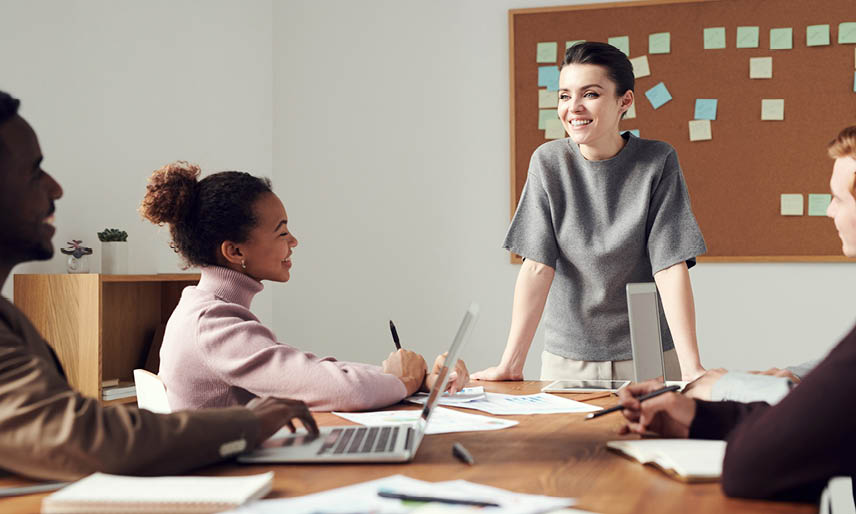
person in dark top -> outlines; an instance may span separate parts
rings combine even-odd
[[[728,496],[785,500],[816,501],[831,477],[856,475],[856,412],[851,393],[856,390],[856,326],[811,373],[805,376],[800,385],[774,407],[766,403],[712,402],[695,400],[679,394],[667,393],[641,403],[634,397],[662,386],[654,381],[631,385],[621,391],[620,400],[627,423],[621,433],[654,433],[664,436],[709,439],[726,439],[728,443],[723,465],[722,488]],[[846,257],[856,257],[856,191],[853,186],[856,175],[856,125],[841,131],[828,147],[829,154],[835,161],[830,183],[832,198],[826,215],[833,219]]]

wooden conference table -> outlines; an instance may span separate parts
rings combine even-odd
[[[431,481],[462,479],[520,492],[578,498],[578,508],[603,513],[743,513],[803,513],[818,512],[816,506],[808,504],[742,500],[724,497],[718,483],[685,484],[670,478],[660,471],[637,463],[605,449],[605,442],[616,438],[623,419],[619,413],[585,422],[582,414],[509,416],[520,425],[499,431],[431,435],[425,438],[414,462],[401,464],[319,465],[270,465],[248,466],[229,463],[202,468],[195,475],[243,475],[273,470],[276,474],[274,488],[268,498],[298,496],[401,473],[414,478]],[[0,513],[37,512],[46,493],[0,500]],[[535,394],[547,382],[528,381],[499,383],[477,382],[489,391],[516,394]],[[477,463],[473,466],[465,465],[452,456],[451,445],[458,440],[470,451]],[[345,420],[328,413],[318,413],[316,417],[320,425],[349,424]],[[1,476],[0,487],[26,484],[30,482],[9,476]],[[589,400],[594,404],[604,406],[615,405],[615,396]],[[590,395],[563,395],[569,398],[580,399]],[[463,410],[472,413],[485,414],[478,411]]]

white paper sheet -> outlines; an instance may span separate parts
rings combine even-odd
[[[541,393],[526,395],[514,395],[486,392],[486,399],[471,401],[458,405],[456,407],[479,410],[497,415],[517,415],[540,414],[569,413],[582,413],[603,410],[599,407],[546,393]]]
[[[436,434],[475,431],[483,431],[498,430],[517,425],[517,421],[506,420],[479,415],[459,412],[454,410],[437,407],[433,412],[426,431],[427,435]],[[363,425],[370,426],[397,424],[414,424],[421,414],[421,410],[397,410],[393,411],[361,412],[357,413],[332,412],[337,416]]]
[[[452,395],[444,393],[439,400],[438,405],[455,406],[460,406],[460,404],[476,400],[481,400],[486,398],[483,385],[476,387],[472,387],[464,388],[460,391]],[[413,403],[424,405],[429,397],[429,393],[418,393],[410,397],[406,398],[406,401]]]

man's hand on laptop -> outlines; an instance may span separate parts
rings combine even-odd
[[[383,361],[382,366],[384,372],[395,375],[405,385],[407,392],[407,396],[411,396],[421,388],[426,374],[427,365],[423,357],[417,353],[405,349],[401,349],[391,353],[387,359]]]
[[[446,388],[446,392],[453,394],[458,392],[466,386],[470,379],[468,370],[464,361],[459,358],[454,369],[450,372],[450,376]],[[444,352],[436,357],[431,372],[425,376],[424,391],[431,391],[435,384],[443,367],[448,352]]]
[[[307,431],[316,436],[319,431],[316,423],[304,401],[266,397],[264,398],[255,398],[247,403],[246,407],[258,418],[260,426],[259,442],[268,439],[282,427],[287,426],[291,432],[295,432],[294,419],[299,420]]]

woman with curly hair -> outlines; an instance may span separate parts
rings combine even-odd
[[[150,178],[140,210],[144,217],[156,225],[169,224],[173,247],[189,265],[201,267],[199,285],[186,288],[168,322],[161,350],[159,374],[165,384],[172,409],[241,405],[258,396],[284,396],[302,400],[313,410],[366,410],[395,403],[421,389],[432,386],[443,356],[435,361],[435,371],[426,375],[426,363],[420,354],[398,349],[379,366],[321,358],[282,342],[249,310],[253,297],[263,289],[262,281],[287,282],[290,277],[293,250],[299,243],[289,229],[286,210],[267,179],[236,171],[217,172],[200,180],[200,167],[184,162],[174,162],[155,171]],[[469,380],[464,363],[459,364],[452,388],[458,390]]]

